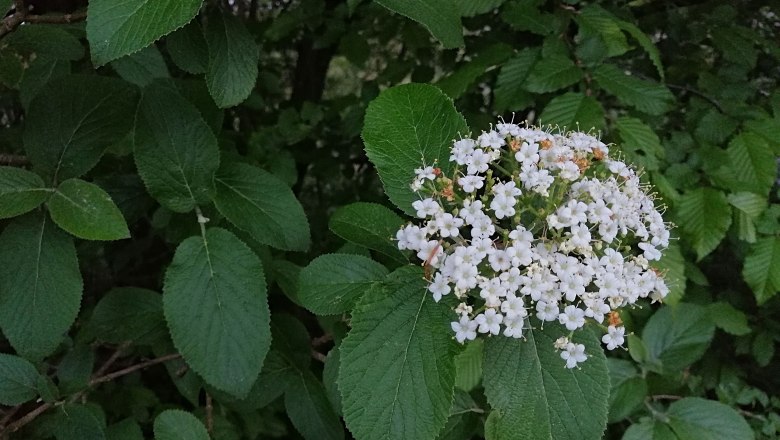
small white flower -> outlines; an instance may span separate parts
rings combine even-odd
[[[608,333],[602,336],[602,342],[606,345],[608,350],[613,350],[618,347],[623,345],[624,341],[625,328],[621,326],[622,327],[617,327],[610,325],[608,328]]]
[[[490,333],[497,336],[500,332],[500,325],[503,320],[503,316],[494,309],[487,309],[484,313],[476,316],[475,320],[479,325],[478,331],[481,333]]]
[[[569,342],[564,350],[560,354],[561,358],[566,361],[566,368],[571,369],[576,367],[578,363],[583,362],[587,360],[587,356],[585,353],[585,348],[583,344],[576,344]]]
[[[582,310],[572,305],[568,305],[570,306],[565,307],[564,312],[559,314],[558,318],[559,322],[567,328],[567,330],[573,331],[583,326],[585,322],[585,312]]]
[[[462,316],[459,321],[455,322],[451,322],[451,326],[452,330],[456,333],[456,340],[460,343],[464,343],[465,340],[475,340],[477,335],[476,331],[478,323],[474,321],[469,319],[468,316]]]
[[[482,176],[469,175],[467,176],[461,177],[458,179],[458,183],[462,188],[464,192],[468,193],[472,193],[479,189],[483,188],[484,182],[484,177]]]
[[[433,282],[429,285],[428,290],[433,293],[433,297],[435,302],[439,302],[442,296],[444,296],[450,293],[451,289],[448,283],[448,281],[441,273],[437,273],[434,277]]]

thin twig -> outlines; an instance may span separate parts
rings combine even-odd
[[[3,434],[8,433],[12,433],[17,431],[21,428],[27,424],[31,422],[36,418],[54,405],[53,403],[44,403],[28,413],[27,414],[10,425],[2,431]]]
[[[179,353],[172,353],[170,354],[153,359],[137,364],[131,366],[97,378],[91,379],[88,386],[94,386],[98,384],[111,381],[115,379],[142,369],[158,364],[182,357]]]
[[[696,89],[686,86],[678,85],[674,84],[666,83],[666,86],[670,88],[685,91],[698,96],[704,99],[709,102],[717,108],[720,113],[725,113],[720,103],[715,99]]]
[[[323,354],[313,349],[311,351],[311,357],[323,363],[325,363],[326,359],[326,356]]]
[[[311,341],[311,345],[314,347],[319,347],[328,343],[332,341],[333,340],[332,335],[328,334],[330,333],[326,333],[318,337],[313,338]]]
[[[30,164],[29,159],[25,156],[21,155],[9,154],[0,154],[0,165],[17,166],[26,166]]]
[[[130,342],[125,342],[119,346],[116,350],[100,368],[96,372],[93,376],[99,377],[105,374],[109,369],[119,358],[123,353],[126,348],[130,346]]]
[[[87,12],[83,11],[60,15],[41,15],[29,14],[27,4],[22,0],[15,0],[15,12],[1,20],[0,25],[0,39],[17,29],[23,23],[67,24],[85,20],[87,17]]]
[[[31,23],[60,24],[69,24],[85,20],[87,16],[86,10],[82,12],[78,12],[61,15],[27,15],[24,20],[24,22]]]
[[[213,403],[211,395],[206,391],[206,427],[209,434],[213,434]]]
[[[682,396],[672,395],[662,394],[658,394],[660,395],[654,395],[650,396],[651,399],[655,401],[660,400],[679,400],[683,398]]]

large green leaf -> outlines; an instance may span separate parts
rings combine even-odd
[[[752,245],[749,255],[745,259],[742,274],[744,279],[752,289],[755,295],[757,301],[760,305],[773,297],[780,289],[780,237],[764,237]]]
[[[506,110],[519,111],[533,104],[533,96],[524,87],[526,79],[539,58],[540,50],[535,48],[530,49],[523,49],[518,54],[503,65],[496,79],[496,86],[494,92],[494,105],[497,111]]]
[[[33,399],[38,396],[37,384],[41,376],[32,364],[28,361],[19,357],[2,353],[0,356],[0,403],[4,405],[13,406],[19,405]]]
[[[555,54],[544,58],[535,63],[527,78],[525,88],[529,91],[537,93],[543,93],[552,92],[571,85],[575,83],[581,79],[583,75],[582,71],[574,63],[570,58],[564,55]]]
[[[646,419],[632,425],[627,429],[622,438],[622,440],[679,440],[667,425],[650,419]]]
[[[621,145],[621,149],[626,155],[629,162],[652,171],[658,170],[659,166],[659,159],[664,156],[664,150],[659,138],[652,129],[638,118],[626,117],[619,117],[615,124],[622,141]]]
[[[669,425],[679,440],[718,440],[722,439],[737,440],[751,440],[755,438],[753,431],[743,417],[732,408],[720,402],[693,397],[688,397],[672,403],[666,413]]]
[[[630,415],[639,408],[642,407],[648,391],[647,381],[641,375],[635,366],[631,361],[627,360],[612,358],[607,359],[611,386],[609,400],[609,422],[613,423],[622,420]]]
[[[755,221],[766,211],[768,203],[766,197],[750,192],[736,192],[728,195],[727,198],[730,204],[736,209],[734,212],[737,223],[737,230],[739,238],[750,243],[755,243],[756,239],[756,230]]]
[[[581,93],[569,92],[552,99],[544,109],[539,118],[540,123],[544,125],[554,125],[571,130],[576,129],[586,131],[593,129],[599,130],[604,127],[604,110],[600,103],[594,98]]]
[[[181,69],[192,74],[201,74],[206,73],[208,65],[208,47],[199,23],[195,20],[182,28],[170,34],[166,39],[166,47],[170,56],[172,61]]]
[[[150,45],[139,51],[120,58],[112,62],[111,65],[123,79],[127,81],[142,87],[147,85],[157,78],[166,78],[170,76],[163,56],[155,45]]]
[[[206,80],[210,94],[220,108],[231,107],[240,103],[248,97],[255,85],[258,73],[259,48],[255,42],[253,37],[247,30],[242,21],[231,15],[211,16],[204,30],[204,33],[208,48],[208,62],[206,76]]]
[[[0,326],[5,336],[20,355],[34,359],[42,358],[54,351],[75,319],[80,306],[83,285],[73,240],[58,228],[42,213],[35,213],[17,219],[5,228],[0,237]]]
[[[302,251],[306,250],[310,244],[310,234],[308,222],[303,209],[290,188],[269,172],[247,164],[237,163],[227,163],[221,166],[216,177],[216,196],[214,200],[219,211],[236,226],[250,233],[253,238],[260,242],[280,249]]]
[[[103,415],[98,413],[92,406],[82,404],[68,403],[58,408],[52,423],[56,440],[106,440],[105,429],[105,420]]]
[[[680,303],[674,306],[663,307],[654,314],[647,323],[642,332],[642,339],[647,349],[649,366],[660,373],[677,373],[697,360],[703,355],[713,337],[715,328],[705,308],[694,304]]]
[[[747,317],[745,313],[726,302],[716,302],[708,305],[707,307],[710,318],[717,327],[730,334],[735,335],[745,335],[752,332],[748,324]]]
[[[499,7],[506,0],[456,0],[456,3],[461,16],[467,17],[471,17],[489,12]]]
[[[392,11],[398,13],[418,22],[430,31],[432,35],[442,43],[445,48],[456,48],[464,45],[459,9],[445,0],[428,0],[424,1],[412,0],[375,0],[379,4]]]
[[[337,314],[351,310],[362,295],[369,291],[375,283],[382,281],[388,273],[384,266],[368,258],[359,255],[339,254],[326,254],[318,257],[302,270],[299,277],[298,298],[302,305],[314,313],[322,315]]]
[[[767,142],[759,136],[749,131],[738,135],[731,140],[727,150],[730,161],[725,170],[729,174],[733,173],[733,180],[729,188],[735,191],[752,191],[766,196],[774,185],[777,174],[777,166],[775,162],[775,155]]]
[[[323,384],[308,370],[298,370],[296,380],[293,380],[285,393],[284,401],[287,414],[293,424],[306,440],[344,440],[344,430],[339,418],[333,409]]]
[[[210,440],[209,435],[203,423],[190,413],[180,410],[169,409],[159,414],[155,419],[153,428],[155,440]]]
[[[394,241],[396,232],[404,223],[403,219],[390,209],[382,205],[372,203],[358,202],[340,208],[333,213],[329,222],[329,227],[332,232],[347,241],[381,253],[396,262],[402,264],[407,263],[408,259],[398,248]]]
[[[607,56],[612,57],[621,55],[628,51],[629,48],[627,40],[615,17],[610,13],[598,5],[589,5],[581,10],[579,15],[576,18],[580,26],[580,32],[584,34],[597,34],[603,42],[607,50]]]
[[[370,104],[366,112],[362,135],[368,157],[374,164],[383,182],[386,193],[392,202],[407,213],[413,215],[412,202],[418,198],[409,187],[415,175],[414,170],[423,166],[437,164],[445,175],[449,175],[451,164],[449,158],[452,141],[459,135],[464,136],[468,135],[468,128],[464,119],[455,109],[452,101],[434,86],[418,84],[405,84],[385,90]]]
[[[677,215],[680,227],[692,244],[700,260],[714,250],[725,236],[732,221],[731,210],[726,196],[720,191],[710,188],[698,188],[684,194],[677,203]]]
[[[483,49],[472,59],[464,63],[454,72],[450,75],[439,80],[436,84],[441,90],[453,99],[457,99],[465,93],[471,85],[491,67],[501,63],[513,54],[513,50],[509,45],[502,43],[497,43]]]
[[[248,247],[231,233],[223,229],[211,228],[201,237],[191,237],[180,244],[166,273],[164,287],[163,308],[174,344],[189,365],[208,383],[238,397],[246,396],[259,375],[270,344],[269,312],[266,297],[266,286],[260,260]]]
[[[132,287],[122,287],[113,289],[100,299],[92,314],[90,323],[98,339],[111,343],[119,344],[130,340],[135,344],[150,344],[167,337],[167,330],[164,319],[162,303],[162,297],[159,293],[145,289]]]
[[[644,33],[641,29],[632,23],[626,21],[618,20],[616,22],[621,29],[625,31],[635,39],[646,53],[653,64],[655,66],[661,80],[665,80],[665,76],[659,50],[658,49],[648,35]]]
[[[56,78],[42,87],[30,104],[26,116],[24,139],[25,149],[35,169],[47,178],[58,181],[82,175],[95,166],[107,148],[118,142],[130,131],[137,99],[136,89],[131,84],[115,78],[93,75],[70,75]]]
[[[341,368],[338,381],[342,396],[344,418],[352,434],[361,440],[384,439],[434,439],[445,424],[452,400],[455,377],[454,359],[456,347],[449,324],[451,313],[448,306],[435,303],[428,292],[420,270],[407,266],[393,273],[387,287],[377,285],[363,297],[352,315],[352,329],[340,346]]]
[[[622,102],[639,110],[652,115],[660,115],[670,110],[674,103],[674,95],[662,84],[633,77],[625,73],[615,66],[610,64],[603,64],[593,69],[593,77],[605,91],[615,96]]]
[[[501,336],[488,339],[485,345],[484,383],[485,393],[492,408],[493,428],[498,439],[515,439],[596,440],[601,438],[606,427],[609,391],[609,377],[605,357],[595,334],[589,330],[582,331],[574,338],[574,342],[584,344],[589,358],[576,369],[565,369],[565,363],[553,346],[556,340],[567,333],[558,323],[545,323],[544,328],[526,330],[526,341]]]
[[[537,0],[521,0],[517,1],[508,2],[503,9],[500,17],[514,29],[520,31],[526,31],[545,36],[552,34],[559,30],[562,22],[556,15],[540,11],[539,8],[541,2]]]
[[[175,212],[188,212],[198,204],[208,202],[214,187],[214,176],[219,164],[219,152],[216,138],[198,110],[177,92],[173,87],[161,82],[156,82],[145,88],[138,111],[134,136],[134,155],[138,171],[151,195],[157,199],[162,205]]]
[[[70,62],[66,60],[55,59],[51,59],[43,57],[37,57],[31,61],[25,70],[19,86],[19,96],[22,106],[27,110],[30,103],[40,89],[53,79],[70,74],[71,70]]]
[[[61,183],[47,203],[53,221],[63,229],[79,238],[90,240],[116,240],[130,237],[126,223],[119,209],[108,194],[96,185],[79,179],[69,179]]]
[[[202,0],[120,0],[91,0],[88,7],[87,38],[90,45],[92,60],[98,67],[113,60],[137,51],[149,45],[161,37],[183,26],[195,16],[200,8]]]
[[[0,166],[0,219],[14,217],[25,213],[35,208],[45,201],[49,196],[51,190],[45,187],[43,180],[37,175],[29,171],[23,169],[12,167]]]

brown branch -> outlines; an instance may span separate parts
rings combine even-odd
[[[31,23],[60,24],[68,24],[82,21],[86,19],[87,15],[86,11],[82,11],[61,15],[27,15],[24,20],[24,22]]]
[[[17,29],[23,23],[67,24],[85,20],[87,16],[86,10],[62,15],[39,15],[29,14],[26,3],[22,0],[15,0],[15,13],[6,17],[0,23],[0,39]]]
[[[119,346],[116,350],[100,368],[96,371],[97,372],[93,375],[98,377],[104,375],[108,370],[116,361],[121,356],[124,351],[130,344],[130,342],[125,342]]]
[[[9,154],[0,154],[0,165],[17,166],[21,167],[29,165],[30,163],[29,159],[25,156],[21,155]]]
[[[211,395],[206,391],[206,425],[207,431],[211,436],[213,433],[213,403]]]
[[[75,394],[68,399],[59,401],[55,403],[44,403],[40,405],[0,431],[0,437],[17,431],[27,424],[31,422],[50,408],[56,405],[60,405],[66,402],[74,402],[87,393],[90,389],[87,389]],[[107,374],[93,378],[89,383],[87,387],[91,388],[102,383],[109,382],[113,380],[142,369],[181,357],[180,353],[173,353],[153,359]],[[119,356],[121,348],[108,359],[113,363]]]
[[[323,363],[325,363],[327,358],[325,355],[313,349],[311,351],[311,355],[314,359],[319,361]]]

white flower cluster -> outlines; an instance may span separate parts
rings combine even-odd
[[[475,339],[479,333],[521,338],[535,316],[541,323],[558,321],[571,333],[558,340],[555,345],[569,369],[586,360],[585,346],[571,342],[574,331],[583,327],[587,317],[600,324],[607,331],[602,340],[610,350],[623,345],[625,330],[615,310],[647,297],[655,301],[664,298],[669,291],[660,272],[650,267],[649,262],[660,258],[669,241],[669,230],[647,189],[631,166],[608,156],[608,146],[589,134],[574,132],[563,134],[504,122],[474,139],[455,140],[451,150],[452,173],[449,177],[433,166],[419,168],[411,187],[421,198],[412,204],[421,223],[406,225],[397,232],[398,249],[414,251],[425,267],[431,293],[436,301],[451,293],[461,301],[455,311],[460,317],[451,324],[458,342]]]

